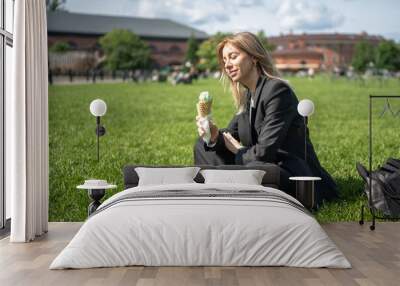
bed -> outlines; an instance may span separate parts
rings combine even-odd
[[[153,266],[277,266],[351,268],[350,263],[309,212],[294,198],[275,188],[263,185],[230,183],[203,183],[191,182],[132,186],[106,200],[93,215],[89,217],[72,240],[50,265],[50,269],[109,267],[136,265]]]

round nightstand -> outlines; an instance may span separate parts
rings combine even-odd
[[[296,181],[296,199],[302,203],[306,208],[310,210],[314,207],[315,199],[315,181],[321,180],[321,178],[319,177],[306,177],[297,176],[293,177],[288,178],[293,181]]]
[[[92,180],[86,180],[85,184],[77,186],[77,189],[86,189],[88,192],[89,197],[93,200],[92,201],[88,207],[88,216],[90,216],[99,207],[101,203],[100,201],[103,197],[105,195],[105,191],[109,189],[113,189],[117,187],[116,185],[109,184],[105,181],[101,181],[101,184],[91,184],[87,182],[90,181],[94,181]],[[101,180],[93,180],[95,181],[99,181]]]

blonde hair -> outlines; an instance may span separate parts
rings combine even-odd
[[[217,45],[217,55],[219,64],[221,71],[221,80],[224,85],[229,81],[231,91],[238,114],[244,111],[246,103],[245,91],[245,87],[241,84],[239,82],[235,83],[230,79],[225,70],[222,52],[226,44],[230,44],[234,46],[247,54],[256,61],[256,65],[259,73],[271,78],[280,79],[280,75],[275,66],[269,52],[264,47],[256,35],[249,32],[242,32],[226,37]]]

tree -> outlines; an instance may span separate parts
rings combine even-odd
[[[201,44],[197,52],[197,56],[199,57],[199,61],[198,68],[201,70],[207,70],[214,71],[219,69],[218,59],[217,57],[216,50],[217,46],[220,41],[227,36],[231,35],[230,34],[222,33],[219,32]]]
[[[364,72],[366,70],[370,63],[374,63],[375,61],[375,50],[373,45],[368,42],[363,40],[363,41],[358,42],[355,46],[355,50],[354,55],[352,59],[352,65],[356,71],[360,72]]]
[[[272,43],[269,42],[266,36],[264,31],[263,30],[259,30],[261,31],[258,31],[257,36],[263,45],[265,49],[269,52],[273,52],[276,48],[276,45]]]
[[[188,40],[187,45],[187,50],[185,58],[185,60],[191,62],[189,63],[193,64],[197,63],[198,58],[197,53],[198,47],[199,49],[199,44],[197,40],[195,38],[193,34],[192,34]]]
[[[377,68],[384,69],[386,69],[390,71],[399,71],[400,69],[400,47],[393,41],[382,41],[378,46],[376,52],[376,64]]]
[[[64,10],[64,5],[66,2],[66,0],[46,0],[46,6],[48,11]]]
[[[150,62],[150,50],[147,44],[140,39],[136,34],[128,30],[119,29],[115,29],[100,38],[99,43],[106,56],[106,66],[111,70],[129,70],[148,67]]]

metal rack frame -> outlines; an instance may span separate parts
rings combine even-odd
[[[369,95],[369,175],[373,174],[372,173],[372,158],[373,154],[372,147],[372,104],[374,99],[385,99],[387,102],[383,111],[380,116],[381,118],[385,112],[387,107],[392,114],[394,116],[400,115],[400,112],[394,113],[390,108],[389,99],[400,99],[400,95]],[[375,210],[375,209],[372,205],[372,185],[373,184],[369,183],[369,192],[368,207],[371,213],[372,217],[372,223],[370,226],[370,230],[375,230],[376,219],[399,220],[399,217],[377,216]],[[364,224],[364,202],[361,206],[360,215],[361,217],[359,223],[360,225]]]

